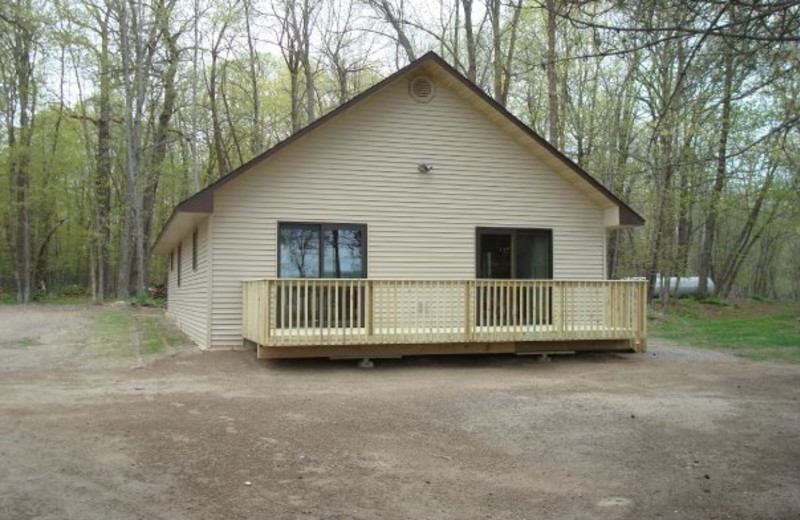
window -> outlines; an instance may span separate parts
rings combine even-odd
[[[476,239],[476,269],[477,279],[552,279],[552,231],[545,229],[522,229],[478,228]],[[546,285],[525,284],[505,286],[496,286],[478,287],[476,294],[476,310],[475,323],[479,326],[494,326],[501,322],[514,325],[536,325],[552,323],[552,289]],[[511,306],[508,302],[516,302]]]
[[[180,287],[181,285],[181,274],[182,252],[182,244],[178,244],[177,255],[177,286]]]
[[[366,244],[367,231],[365,225],[339,224],[280,223],[278,231],[279,238],[278,257],[278,273],[280,278],[363,278],[367,277]]]
[[[170,271],[173,271],[174,269],[174,250],[169,252],[169,267]]]
[[[521,229],[477,228],[477,277],[493,279],[551,279],[553,274],[552,267],[552,231],[545,229]]]
[[[192,267],[193,271],[197,271],[198,259],[198,229],[194,229],[192,237]]]

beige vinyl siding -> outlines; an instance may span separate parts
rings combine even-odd
[[[552,228],[555,279],[602,279],[604,275],[604,215],[602,209],[450,89],[438,84],[435,97],[429,104],[418,103],[407,95],[407,81],[401,79],[217,191],[214,204],[214,257],[211,343],[216,346],[241,344],[241,279],[277,276],[277,222],[318,222],[359,223],[368,225],[368,277],[379,279],[397,278],[474,278],[476,227]],[[433,164],[433,171],[426,174],[417,172],[418,163]]]
[[[209,220],[207,219],[198,225],[198,247],[197,270],[192,269],[192,233],[187,234],[182,240],[181,267],[181,286],[177,285],[178,266],[177,245],[173,250],[174,269],[169,269],[168,282],[168,311],[174,318],[179,328],[200,346],[209,346],[208,312],[209,308],[208,292],[209,280]]]

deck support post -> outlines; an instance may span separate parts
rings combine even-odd
[[[470,342],[472,338],[470,318],[471,312],[471,303],[470,298],[471,294],[472,282],[468,281],[464,284],[464,342]]]
[[[547,353],[546,353],[539,355],[539,360],[537,360],[541,363],[547,363],[551,362],[551,359]]]
[[[374,335],[374,303],[375,299],[374,294],[374,284],[372,279],[366,281],[366,320],[366,334],[368,338],[372,338]]]
[[[369,369],[374,368],[374,364],[371,360],[370,358],[365,357],[360,360],[358,364],[358,367],[364,369]]]

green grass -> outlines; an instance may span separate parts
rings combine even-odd
[[[708,305],[690,300],[681,300],[672,304],[651,323],[651,331],[654,336],[675,340],[692,346],[732,350],[738,356],[754,360],[800,363],[800,302],[773,302],[750,299],[729,302],[728,306]],[[654,303],[653,310],[659,312],[661,307]]]
[[[73,305],[77,305],[89,303],[90,297],[86,295],[80,294],[46,293],[36,295],[33,299],[35,303]],[[15,292],[2,292],[0,295],[0,305],[13,305],[17,303]]]
[[[53,292],[44,294],[37,294],[34,298],[34,302],[43,304],[66,305],[78,305],[90,303],[92,296],[76,291],[69,291],[58,293]],[[160,298],[153,298],[147,296],[143,297],[132,297],[125,300],[128,304],[138,307],[143,307],[166,308],[167,300]],[[16,297],[15,293],[9,292],[2,292],[0,295],[0,305],[8,304],[9,305],[16,304]]]
[[[0,340],[0,347],[8,348],[21,349],[41,345],[40,341],[36,338],[27,337],[23,337],[15,340]]]
[[[124,308],[104,308],[93,317],[93,339],[100,347],[101,354],[116,357],[132,357],[140,355],[150,355],[162,353],[168,348],[187,344],[186,337],[166,321],[160,312],[145,311],[130,307]]]

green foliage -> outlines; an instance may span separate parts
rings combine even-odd
[[[121,40],[119,4],[78,1],[23,3],[0,18],[0,86],[0,112],[5,114],[0,131],[0,288],[13,286],[12,238],[6,235],[18,217],[13,213],[11,158],[29,158],[31,256],[36,278],[57,294],[40,296],[40,301],[64,301],[63,285],[87,286],[107,253],[110,289],[114,290],[127,213],[135,203],[126,196],[126,158],[141,154],[135,186],[157,185],[150,222],[151,242],[177,202],[220,177],[220,160],[233,169],[288,136],[292,131],[292,108],[306,125],[306,92],[315,92],[314,113],[321,115],[398,68],[394,31],[366,1],[318,2],[309,25],[313,90],[297,60],[302,41],[290,53],[279,16],[249,16],[242,3],[208,3],[197,23],[199,41],[194,42],[192,4],[182,0],[163,13],[153,1],[140,2],[140,34],[154,34],[142,108],[142,124],[132,151],[124,137],[127,102],[133,102],[125,88],[122,54],[131,48]],[[728,18],[737,14],[723,2],[701,1],[687,12],[685,2],[668,1],[656,3],[596,3],[560,14],[550,43],[547,10],[525,1],[517,12],[512,1],[502,3],[497,36],[475,3],[475,66],[480,89],[494,90],[493,66],[500,63],[510,88],[506,107],[546,137],[551,115],[557,114],[557,145],[647,219],[645,229],[616,231],[609,244],[615,275],[632,276],[655,270],[672,275],[696,275],[703,225],[710,210],[710,190],[717,170],[725,71],[734,70],[728,157],[723,159],[726,183],[719,201],[713,271],[722,274],[726,258],[745,260],[733,270],[725,294],[757,294],[772,298],[800,298],[800,182],[797,172],[800,146],[796,129],[800,81],[793,68],[800,51],[785,35],[797,33],[797,19],[783,23],[780,12],[765,14],[761,24],[732,23]],[[438,2],[420,11],[434,16],[417,18],[421,0],[412,1],[400,20],[418,55],[433,47],[466,73],[465,17],[454,14],[454,2]],[[18,103],[16,35],[31,39],[36,104],[29,146],[9,146],[19,116],[10,109]],[[100,225],[97,171],[101,70],[107,66],[111,171],[102,175],[110,194],[109,221]],[[167,94],[168,34],[177,37],[176,108],[169,124],[165,154],[153,165],[156,130]],[[734,28],[724,38],[707,30],[716,13]],[[164,259],[153,259],[146,283],[164,281]],[[546,57],[552,51],[557,88],[549,89]],[[102,53],[100,23],[108,23],[108,54]],[[777,173],[762,201],[758,195],[773,167]],[[686,28],[667,39],[653,26]],[[743,226],[754,207],[761,208],[750,230]],[[618,27],[600,35],[592,26]],[[17,33],[20,21],[36,30]],[[166,31],[150,32],[162,18]],[[770,33],[778,26],[786,31],[775,39]],[[107,229],[109,243],[96,250]],[[136,305],[160,305],[164,302],[132,301]],[[493,50],[493,37],[499,36],[500,51]],[[725,57],[732,57],[733,69],[724,67]],[[294,75],[288,70],[287,59],[294,60]],[[14,300],[6,292],[0,302]],[[210,80],[217,89],[212,100]]]
[[[80,305],[89,303],[90,298],[86,295],[76,294],[65,294],[54,292],[34,296],[34,300],[38,303],[60,305]]]
[[[716,296],[709,296],[705,298],[698,301],[704,305],[712,305],[722,307],[727,307],[730,305],[727,300]]]
[[[739,356],[754,360],[777,361],[800,363],[800,302],[786,303],[772,303],[749,300],[738,301],[734,307],[703,306],[699,301],[682,300],[665,311],[650,328],[653,335],[674,340],[697,347],[727,349]]]
[[[50,291],[43,293],[37,293],[34,297],[34,301],[39,303],[72,305],[73,304],[85,304],[89,302],[91,296],[88,289],[78,284],[68,284],[54,291]]]
[[[148,296],[136,296],[127,299],[126,302],[132,306],[139,307],[166,308],[167,300],[162,298],[152,298]]]

